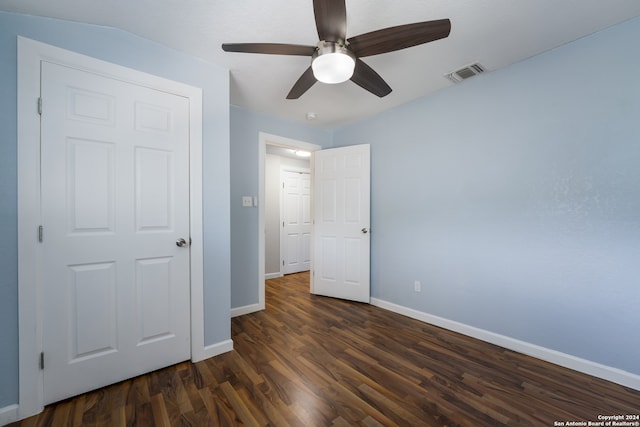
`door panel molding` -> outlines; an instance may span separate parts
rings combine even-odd
[[[43,407],[43,374],[39,367],[43,336],[43,305],[41,283],[41,271],[42,257],[38,239],[38,228],[41,223],[40,196],[40,118],[37,107],[40,94],[41,61],[49,62],[167,92],[187,98],[189,103],[189,124],[190,146],[189,152],[191,265],[191,360],[197,361],[228,350],[227,345],[221,348],[204,345],[203,270],[202,211],[202,90],[191,86],[120,66],[18,36],[18,97],[17,101],[18,125],[18,233],[21,237],[18,244],[19,344],[19,393],[18,418],[24,418],[42,411]]]

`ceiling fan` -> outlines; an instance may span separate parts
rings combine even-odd
[[[448,37],[451,28],[450,19],[443,19],[409,24],[385,28],[346,39],[346,11],[345,0],[313,0],[314,12],[317,30],[320,42],[315,46],[273,43],[222,43],[222,49],[227,52],[233,52],[309,56],[313,59],[311,64],[294,85],[287,96],[287,99],[297,99],[318,81],[326,83],[340,83],[349,79],[366,90],[380,97],[388,95],[392,90],[382,77],[359,58],[395,51]]]

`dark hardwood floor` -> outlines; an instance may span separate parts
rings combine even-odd
[[[632,415],[640,413],[640,392],[553,365],[383,310],[374,306],[309,295],[307,272],[267,281],[266,311],[234,318],[231,325],[235,351],[195,364],[186,362],[49,406],[39,415],[12,425],[19,426],[353,426],[554,426],[555,422],[580,421],[598,421],[598,415]]]

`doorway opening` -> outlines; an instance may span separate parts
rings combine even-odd
[[[268,144],[265,162],[265,197],[264,201],[265,211],[265,279],[280,277],[287,274],[310,270],[311,230],[312,225],[311,220],[310,156],[302,157],[292,149]]]
[[[266,211],[265,207],[266,195],[266,177],[267,147],[272,153],[281,150],[291,150],[289,151],[302,150],[312,152],[322,149],[322,147],[318,145],[266,133],[260,132],[259,137],[259,200],[261,201],[258,205],[258,239],[259,249],[258,258],[259,262],[258,275],[258,292],[259,296],[258,307],[259,310],[264,310],[265,302],[266,254],[267,256],[265,231]],[[279,252],[278,255],[278,262],[281,263]],[[309,170],[312,171],[312,166],[309,164]]]

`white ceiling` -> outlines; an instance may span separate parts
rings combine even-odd
[[[452,26],[449,38],[395,52],[364,58],[392,87],[393,92],[385,98],[378,98],[350,82],[334,85],[316,84],[298,100],[285,100],[292,85],[310,64],[310,59],[303,57],[232,53],[224,53],[219,46],[224,42],[268,42],[316,45],[317,37],[311,0],[47,0],[0,0],[0,10],[65,19],[119,28],[227,68],[231,71],[231,104],[290,120],[325,127],[332,127],[381,112],[451,85],[444,74],[474,62],[479,62],[490,71],[501,68],[623,21],[640,15],[640,1],[636,0],[388,0],[347,0],[347,37],[391,26],[435,19],[450,18]],[[317,120],[306,122],[306,112],[316,112]]]

